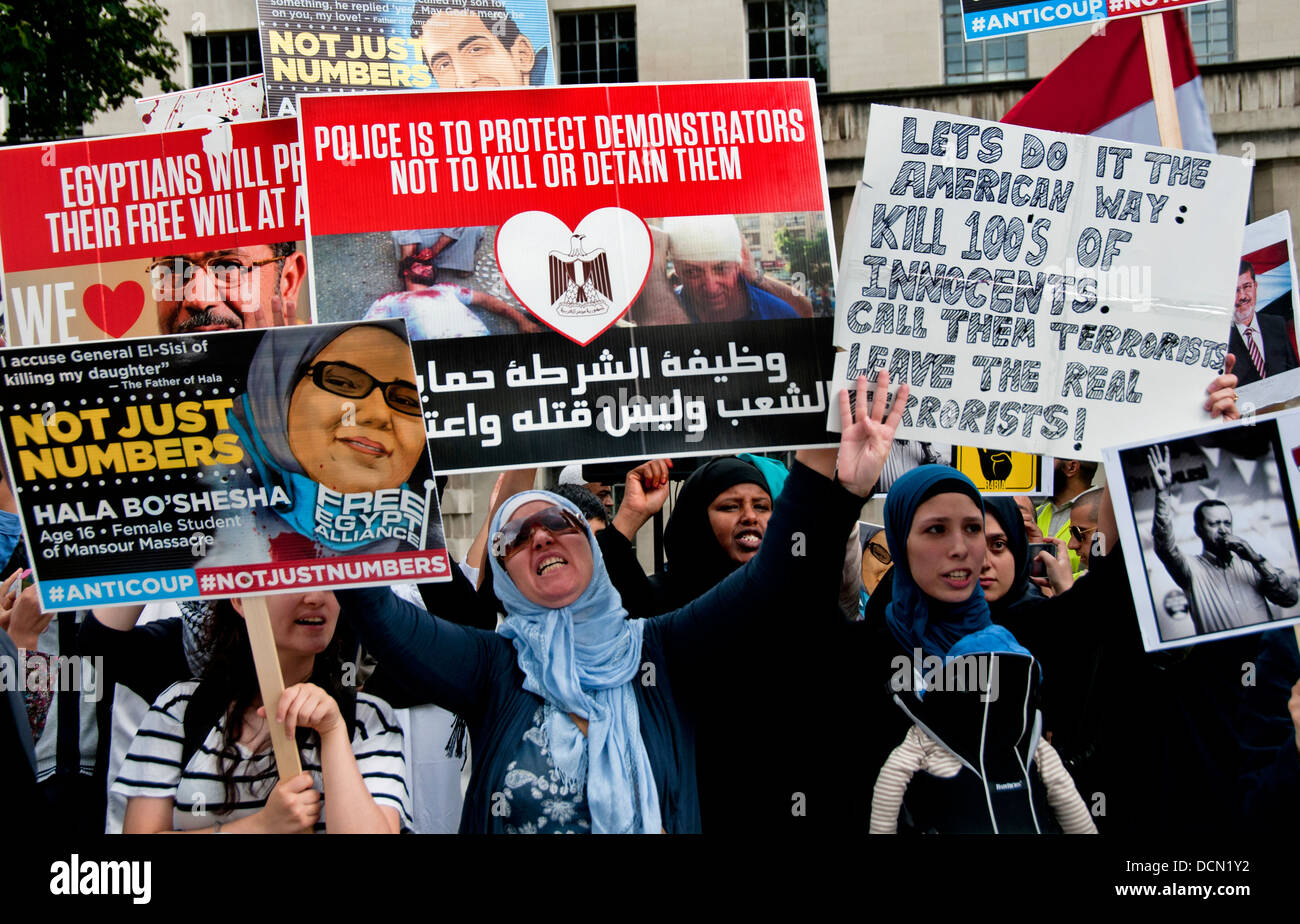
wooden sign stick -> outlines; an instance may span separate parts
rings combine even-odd
[[[274,720],[279,700],[284,691],[283,679],[265,598],[259,595],[241,598],[262,699],[272,742],[279,778],[285,780],[298,776],[302,771],[301,761],[296,742],[289,738],[282,723]]]
[[[1166,147],[1183,148],[1165,28],[1162,13],[1146,14],[1141,17],[1149,72],[1152,85],[1161,145]]]

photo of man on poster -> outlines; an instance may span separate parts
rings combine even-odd
[[[761,271],[733,215],[709,215],[665,218],[659,228],[651,227],[654,244],[654,261],[642,295],[628,313],[635,323],[646,325],[685,323],[702,323],[807,318],[813,315],[812,301],[793,286]]]
[[[548,48],[534,48],[533,42],[522,33],[503,0],[436,0],[432,2],[417,2],[412,11],[410,35],[420,46],[421,57],[441,89],[458,89],[497,87],[539,86],[545,84]]]
[[[298,323],[297,314],[301,288],[306,276],[306,258],[292,241],[193,253],[159,256],[148,265],[151,288],[157,311],[159,334],[174,334],[277,326],[292,326]]]
[[[1177,545],[1175,530],[1175,510],[1171,495],[1174,473],[1169,446],[1155,445],[1148,450],[1148,461],[1154,489],[1154,515],[1151,535],[1155,556],[1185,596],[1197,635],[1214,633],[1273,621],[1280,614],[1273,609],[1286,610],[1300,602],[1300,579],[1262,556],[1249,541],[1234,531],[1234,511],[1227,498],[1211,497],[1198,502],[1192,512],[1193,532],[1202,544],[1199,555],[1186,555]],[[1251,506],[1260,499],[1257,492],[1241,499]],[[1265,477],[1257,476],[1260,489],[1269,482]]]
[[[1233,322],[1229,336],[1229,349],[1237,359],[1234,369],[1242,386],[1300,367],[1300,362],[1288,332],[1285,318],[1280,315],[1257,313],[1258,284],[1255,268],[1248,260],[1241,260],[1235,295]]]

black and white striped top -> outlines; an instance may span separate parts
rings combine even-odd
[[[224,808],[225,794],[218,761],[226,718],[222,717],[183,769],[180,764],[184,738],[184,714],[198,681],[187,681],[171,685],[151,707],[136,735],[112,789],[126,797],[173,798],[173,829],[195,830],[248,817],[263,808],[276,780],[274,755],[269,745],[256,754],[236,743],[241,759],[233,770],[238,805],[228,814],[215,814]],[[384,700],[359,692],[352,748],[365,784],[377,803],[398,809],[403,829],[412,828],[411,803],[403,746],[403,731],[392,709]],[[324,793],[318,748],[314,746],[301,751],[303,769],[312,774],[315,789]],[[324,806],[315,830],[325,831],[328,806]]]

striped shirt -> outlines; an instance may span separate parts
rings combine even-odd
[[[173,830],[194,830],[207,828],[219,821],[224,824],[252,815],[264,807],[277,778],[274,755],[269,746],[255,754],[236,743],[240,759],[233,769],[237,807],[227,814],[215,814],[226,806],[219,758],[226,717],[221,718],[183,769],[180,763],[183,748],[185,711],[198,681],[186,681],[172,685],[153,704],[138,731],[111,791],[127,797],[173,798]],[[352,746],[364,783],[377,804],[397,809],[403,829],[412,828],[411,799],[407,781],[403,732],[390,705],[375,697],[359,692]],[[315,790],[324,793],[318,746],[301,750],[303,770],[311,774]],[[322,803],[322,812],[315,831],[325,831],[327,806]]]
[[[915,726],[911,726],[902,743],[891,754],[882,767],[875,786],[870,823],[870,834],[897,833],[898,821],[905,793],[915,773],[922,771],[947,780],[955,776],[964,768],[959,758]],[[1044,739],[1040,739],[1035,751],[1033,763],[1046,789],[1048,803],[1063,832],[1067,834],[1093,834],[1097,833],[1087,806],[1054,748]]]

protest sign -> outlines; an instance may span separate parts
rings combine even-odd
[[[300,199],[301,152],[294,119],[222,125],[214,128],[0,148],[0,249],[3,253],[9,344],[35,345],[246,326],[265,326],[308,314],[305,256],[300,252],[305,204]]]
[[[863,178],[847,223],[835,327],[837,383],[887,367],[894,381],[908,381],[911,390],[899,437],[1097,460],[1102,447],[1163,430],[1189,429],[1209,418],[1202,407],[1206,385],[1223,368],[1228,320],[1251,169],[1242,161],[922,112],[873,105]]]
[[[801,80],[558,88],[521,91],[409,93],[301,97],[315,315],[322,320],[407,317],[424,392],[427,431],[442,472],[826,445],[825,410],[830,403],[832,255],[818,117],[811,82]]]
[[[964,37],[967,42],[996,37],[1045,30],[1082,23],[1102,22],[1206,4],[1213,0],[961,0]]]
[[[925,464],[939,464],[952,466],[967,476],[981,493],[992,496],[1024,494],[1035,495],[1050,493],[1051,485],[1045,479],[1052,468],[1052,458],[1001,449],[988,449],[917,440],[895,439],[876,487],[877,493],[887,494],[894,481],[910,470]]]
[[[209,128],[222,123],[253,121],[264,117],[265,97],[263,75],[259,74],[231,81],[138,99],[134,102],[136,110],[146,131],[156,132],[181,130],[188,128]]]
[[[545,0],[439,0],[435,2],[348,0],[256,0],[270,115],[293,116],[295,95],[326,92],[363,92],[439,88],[445,89],[554,85],[555,79],[550,54],[550,18]]]
[[[1244,414],[1255,408],[1287,401],[1300,395],[1300,359],[1297,352],[1295,325],[1295,295],[1297,280],[1290,212],[1284,211],[1245,226],[1242,260],[1238,267],[1236,297],[1228,337],[1230,351],[1236,356],[1234,371],[1240,383],[1238,388]],[[1249,326],[1254,352],[1246,342],[1245,331]]]
[[[1024,494],[1034,496],[1051,492],[1050,482],[1045,482],[1045,473],[1052,472],[1052,460],[1041,456],[1004,450],[959,446],[954,448],[952,465],[973,481],[980,493],[991,496]]]
[[[0,429],[44,608],[56,610],[115,603],[249,595],[450,578],[409,346],[401,321],[324,325],[11,349],[0,352],[5,397]]]
[[[1297,529],[1300,453],[1300,413],[1290,412],[1266,415],[1231,426],[1219,425],[1154,441],[1149,439],[1105,450],[1107,476],[1145,648],[1150,651],[1262,631],[1300,622],[1300,533]]]

